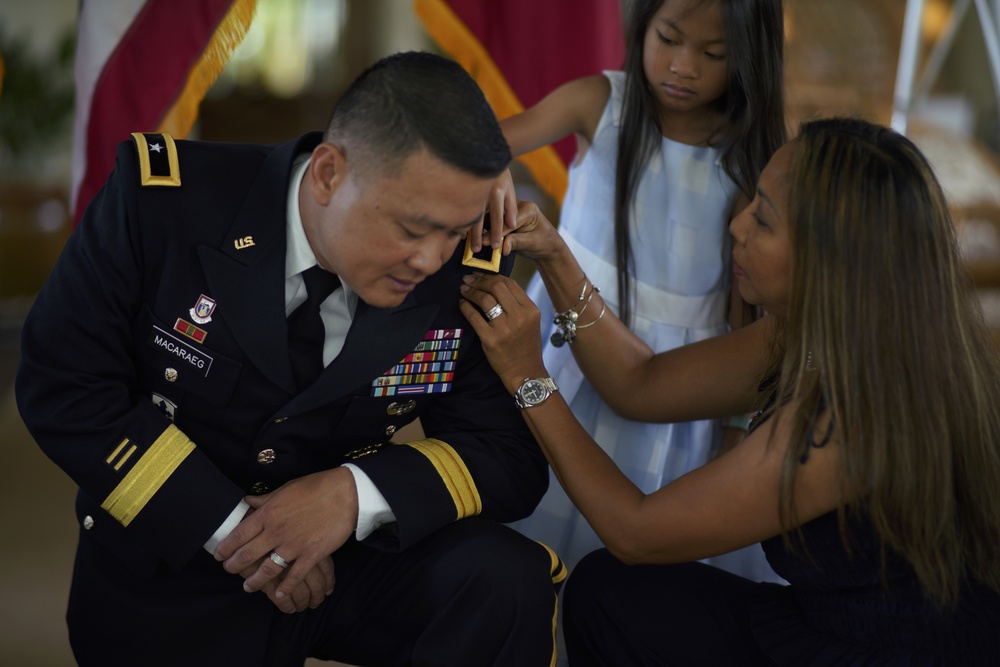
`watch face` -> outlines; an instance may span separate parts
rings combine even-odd
[[[525,403],[533,405],[541,402],[547,397],[548,393],[547,389],[541,381],[534,379],[524,383],[520,392]]]

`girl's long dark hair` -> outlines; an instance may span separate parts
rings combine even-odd
[[[781,0],[716,0],[721,3],[726,44],[728,89],[716,103],[726,117],[728,127],[721,145],[721,163],[726,173],[749,198],[753,197],[758,176],[772,155],[786,140],[783,83],[783,17]],[[643,171],[659,145],[662,133],[656,110],[657,103],[646,81],[643,66],[643,50],[645,35],[650,22],[665,0],[632,0],[626,27],[626,48],[624,101],[618,143],[614,216],[620,319],[628,325],[632,325],[634,260],[629,232],[632,206]]]

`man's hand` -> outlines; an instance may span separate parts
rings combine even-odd
[[[272,579],[261,590],[283,613],[293,613],[303,611],[307,608],[316,608],[332,593],[335,582],[334,564],[332,558],[328,556],[319,561],[317,565],[307,573],[304,579],[290,594],[279,598],[276,594],[280,579]],[[246,578],[254,574],[265,558],[261,560],[242,571],[240,575]],[[264,557],[269,560],[269,556]]]
[[[215,555],[230,573],[242,573],[253,570],[244,583],[244,589],[249,592],[263,590],[272,580],[277,583],[272,600],[281,600],[291,595],[317,565],[344,544],[356,527],[358,512],[357,494],[353,475],[349,469],[341,467],[308,475],[289,482],[269,495],[245,498],[255,511],[248,514],[218,546]],[[273,550],[289,563],[287,570],[281,567],[269,557]]]

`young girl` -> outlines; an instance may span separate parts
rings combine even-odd
[[[728,221],[752,196],[758,174],[785,137],[782,83],[783,16],[780,0],[636,0],[627,24],[625,71],[576,80],[557,89],[532,108],[501,123],[514,154],[524,153],[574,133],[580,145],[561,213],[560,233],[613,311],[657,352],[726,332],[730,299]],[[650,492],[707,461],[722,436],[719,420],[674,424],[647,424],[620,418],[601,400],[581,374],[568,346],[552,340],[554,310],[537,275],[527,290],[542,312],[544,359],[566,401],[590,433],[643,491]],[[533,515],[515,524],[520,531],[553,547],[570,566],[601,543],[555,482]],[[721,558],[716,563],[753,579],[772,576],[758,548]]]

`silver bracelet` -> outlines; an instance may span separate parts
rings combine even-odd
[[[591,326],[603,317],[607,308],[606,304],[597,318],[593,321],[584,325],[577,325],[580,316],[586,309],[595,294],[601,292],[597,286],[590,283],[592,288],[589,295],[584,303],[583,308],[578,312],[571,308],[554,316],[553,321],[558,330],[551,335],[550,340],[553,346],[560,347],[566,343],[571,343],[576,339],[577,330]],[[588,282],[585,277],[585,285],[577,305],[583,300]]]

